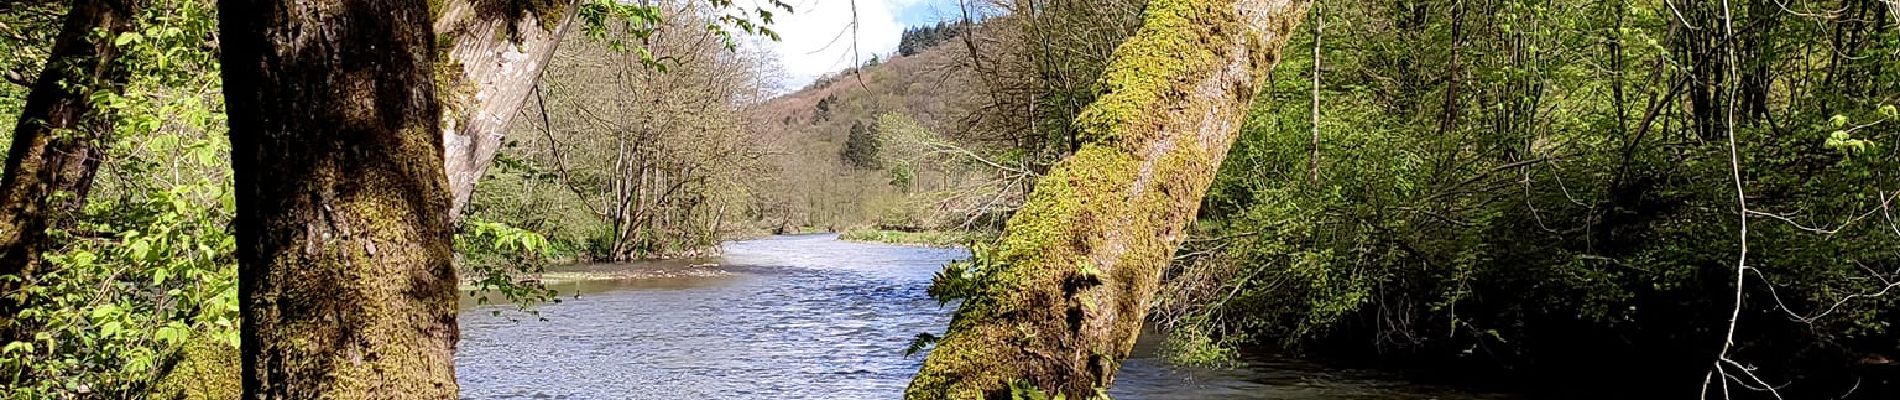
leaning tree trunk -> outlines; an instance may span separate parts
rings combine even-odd
[[[1103,79],[1108,91],[1082,112],[1074,123],[1087,143],[1038,182],[1028,202],[1013,216],[996,248],[980,251],[972,265],[950,267],[932,288],[933,294],[964,298],[947,331],[906,392],[908,399],[957,399],[1008,398],[1013,386],[1024,386],[1074,399],[1092,398],[1107,388],[1137,338],[1161,275],[1182,240],[1204,194],[1242,124],[1256,91],[1277,60],[1288,36],[1302,20],[1307,0],[1155,0],[1149,5],[1140,31],[1117,49]]]
[[[113,41],[119,34],[132,30],[132,22],[145,0],[76,0],[72,6],[42,73],[33,85],[17,124],[0,186],[0,276],[13,275],[21,280],[0,279],[0,324],[8,332],[15,331],[11,319],[20,309],[25,294],[18,291],[41,267],[40,253],[48,247],[47,231],[55,215],[78,211],[89,191],[103,150],[102,140],[112,129],[111,120],[98,114],[92,99],[95,94],[122,90],[127,72],[116,64],[120,51]]]
[[[435,38],[426,0],[224,0],[220,2],[223,64],[235,180],[242,322],[243,385],[246,399],[454,399],[458,395],[451,357],[458,335],[447,209],[449,200],[442,164],[440,115],[433,76]]]
[[[497,153],[517,111],[524,103],[560,41],[574,21],[579,8],[579,0],[531,0],[527,1],[466,0],[445,2],[434,25],[444,41],[440,44],[447,57],[437,68],[443,107],[442,131],[446,173],[452,195],[452,204],[448,211],[451,221],[458,220],[476,185]]]

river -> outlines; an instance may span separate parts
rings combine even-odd
[[[568,299],[538,307],[541,319],[517,313],[493,314],[507,306],[465,304],[460,318],[463,336],[455,359],[463,397],[469,399],[897,399],[921,362],[921,355],[905,357],[903,351],[918,332],[940,333],[951,312],[924,294],[932,275],[947,261],[967,257],[967,251],[841,242],[833,235],[792,235],[726,243],[723,257],[698,262],[716,263],[718,274],[680,274],[674,277],[555,285]],[[1412,383],[1392,375],[1369,371],[1333,369],[1295,360],[1254,358],[1233,369],[1176,368],[1156,357],[1154,338],[1143,338],[1110,392],[1116,400],[1167,399],[1484,399],[1450,388]],[[689,269],[688,262],[656,262],[642,264],[578,267],[584,269]]]

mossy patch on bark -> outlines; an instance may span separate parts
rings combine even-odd
[[[195,336],[186,342],[178,355],[179,359],[154,385],[148,396],[149,400],[236,400],[241,397],[240,362],[238,349],[223,341],[199,336]]]

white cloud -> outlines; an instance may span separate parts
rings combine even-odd
[[[821,75],[850,67],[869,59],[872,55],[884,55],[895,51],[904,27],[898,20],[899,11],[918,4],[921,0],[855,0],[855,38],[854,33],[853,0],[786,0],[795,10],[790,16],[779,15],[772,28],[780,34],[782,40],[768,45],[779,60],[786,74],[784,86],[793,90],[802,87]]]

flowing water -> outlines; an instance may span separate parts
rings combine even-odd
[[[566,295],[578,293],[579,297],[539,307],[541,319],[519,314],[492,315],[508,307],[463,305],[462,336],[456,361],[463,397],[479,399],[898,399],[922,357],[902,354],[917,333],[942,331],[951,312],[924,294],[933,273],[950,260],[967,257],[967,251],[840,242],[834,235],[795,235],[726,243],[724,257],[699,261],[719,264],[714,275],[683,261],[585,267],[581,269],[647,269],[670,277],[552,285]],[[1123,368],[1110,394],[1117,400],[1164,399],[1474,399],[1483,397],[1442,387],[1409,383],[1395,376],[1365,371],[1331,369],[1298,361],[1255,359],[1236,369],[1175,368],[1156,357],[1154,340],[1144,338]]]

